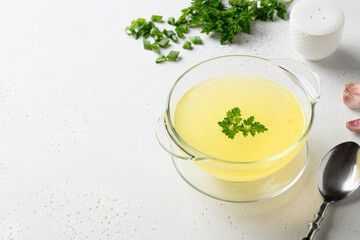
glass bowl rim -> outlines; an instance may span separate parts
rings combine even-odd
[[[315,102],[311,101],[308,96],[307,91],[302,85],[303,84],[298,84],[299,80],[295,75],[285,69],[280,68],[293,76],[293,79],[297,81],[297,86],[300,87],[307,97],[311,105],[311,114],[309,123],[307,125],[305,130],[302,135],[292,146],[288,148],[284,151],[278,154],[265,159],[261,159],[256,161],[233,161],[217,158],[202,152],[193,147],[184,140],[177,132],[171,120],[170,105],[172,94],[177,85],[183,77],[197,67],[206,63],[212,61],[224,58],[241,57],[250,58],[254,58],[260,60],[266,61],[270,63],[275,67],[280,67],[271,63],[271,59],[268,59],[250,55],[224,55],[205,60],[191,67],[187,70],[176,80],[171,89],[168,96],[166,106],[165,116],[170,132],[168,131],[169,134],[173,135],[171,138],[172,141],[178,141],[183,147],[182,152],[186,149],[190,149],[197,154],[192,154],[188,152],[185,154],[190,155],[190,159],[194,161],[209,160],[213,160],[225,163],[238,164],[254,164],[258,163],[269,162],[277,160],[285,156],[293,151],[301,144],[306,140],[309,134],[313,124],[314,120],[314,112]]]

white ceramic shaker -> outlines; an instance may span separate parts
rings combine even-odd
[[[342,35],[344,22],[344,14],[341,8],[334,2],[330,0],[302,0],[293,7],[290,14],[290,36],[293,46],[298,53],[306,59],[312,61],[319,61],[329,56],[335,52],[338,47]]]

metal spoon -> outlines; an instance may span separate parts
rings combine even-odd
[[[323,159],[320,166],[318,180],[318,188],[324,199],[324,201],[321,206],[312,223],[309,224],[309,230],[303,240],[311,240],[319,229],[321,223],[324,218],[326,210],[331,203],[341,200],[352,194],[360,185],[360,170],[358,164],[360,165],[360,146],[354,142],[345,142],[336,146],[327,153]]]

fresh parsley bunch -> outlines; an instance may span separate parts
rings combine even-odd
[[[219,32],[220,34],[220,44],[232,43],[236,34],[243,32],[250,34],[251,31],[250,26],[252,21],[257,20],[267,21],[269,19],[273,21],[275,15],[282,19],[285,19],[286,10],[287,6],[293,1],[282,2],[278,0],[259,0],[255,1],[245,0],[230,0],[229,2],[230,8],[226,8],[223,4],[221,0],[193,0],[190,7],[182,10],[182,14],[176,23],[176,25],[182,25],[187,24],[191,27],[196,27],[200,26],[202,28],[201,32],[207,34]]]

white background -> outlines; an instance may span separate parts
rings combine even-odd
[[[0,239],[32,239],[36,240],[61,239],[177,239],[278,240],[301,239],[307,230],[307,223],[311,221],[322,200],[316,182],[318,165],[325,153],[338,143],[349,140],[359,141],[359,135],[349,132],[345,127],[346,121],[360,117],[360,112],[346,107],[341,101],[345,82],[360,81],[360,31],[360,6],[356,1],[336,0],[345,12],[346,20],[341,46],[334,55],[321,62],[307,62],[295,53],[290,44],[287,21],[257,22],[253,25],[251,35],[240,34],[234,44],[221,46],[215,37],[202,36],[204,45],[187,52],[176,45],[169,49],[181,50],[181,61],[155,65],[156,54],[143,49],[141,40],[136,41],[125,34],[124,29],[134,19],[140,17],[150,18],[152,14],[179,17],[181,9],[190,5],[190,0],[175,1],[145,0],[134,1],[74,0],[2,0],[0,10]],[[273,199],[251,204],[237,204],[218,201],[196,192],[177,175],[168,155],[157,143],[154,130],[156,121],[164,111],[167,94],[175,80],[187,69],[199,62],[209,58],[228,54],[248,54],[268,58],[292,58],[308,63],[321,77],[323,85],[322,97],[316,107],[315,123],[309,138],[309,164],[301,180],[288,191]],[[316,239],[340,239],[359,240],[360,192],[351,197],[331,207]],[[193,29],[191,35],[199,33]]]

